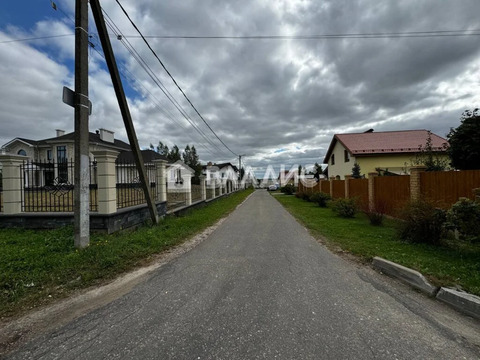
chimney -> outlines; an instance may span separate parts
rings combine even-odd
[[[100,139],[103,141],[111,143],[114,143],[114,132],[112,131],[101,128],[100,130],[99,128],[100,135]]]
[[[57,129],[56,130],[56,137],[59,137],[64,135],[65,134],[65,130]]]

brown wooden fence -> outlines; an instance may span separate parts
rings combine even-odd
[[[392,176],[374,177],[374,200],[375,206],[381,208],[386,213],[390,215],[396,215],[399,209],[403,208],[410,198],[410,176],[406,175],[401,176]]]
[[[330,186],[329,181],[322,181],[321,184],[321,192],[323,192],[329,194],[330,192]]]
[[[462,197],[474,199],[473,189],[480,188],[480,170],[473,170],[469,171],[429,172],[418,172],[412,175],[392,176],[374,176],[368,179],[348,179],[348,197],[353,198],[358,198],[361,206],[365,207],[370,204],[374,205],[376,209],[392,216],[396,216],[409,200],[413,198],[424,198],[435,203],[438,207],[449,208]],[[306,186],[299,183],[298,191],[305,192],[309,194],[321,191],[329,194],[334,198],[345,198],[345,180],[323,180],[314,186]],[[373,187],[373,194],[369,194],[369,187]],[[333,182],[331,188],[329,182]]]
[[[359,202],[359,205],[363,208],[367,207],[369,202],[368,191],[368,179],[350,179],[349,182],[349,197],[352,198],[357,198]]]
[[[472,189],[479,188],[480,186],[480,170],[467,170],[465,171],[433,172],[423,172],[420,176],[421,192],[425,198],[436,203],[440,207],[447,209],[451,207],[461,197],[473,199],[474,195]]]
[[[330,180],[333,182],[332,187],[332,195],[331,193],[332,199],[342,198],[345,198],[345,180]]]

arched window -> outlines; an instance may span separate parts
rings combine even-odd
[[[25,150],[24,149],[20,149],[17,153],[18,155],[27,156],[27,154]]]

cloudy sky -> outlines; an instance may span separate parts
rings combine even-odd
[[[115,0],[100,0],[109,22],[112,42],[122,73],[139,141],[143,148],[159,141],[182,148],[189,144],[195,145],[203,161],[239,163],[237,155],[245,154],[246,163],[259,171],[270,164],[277,168],[322,161],[334,133],[416,129],[429,129],[442,137],[459,124],[462,111],[480,106],[480,24],[478,0],[404,0],[400,1],[356,0],[201,0],[119,0],[155,52],[206,121],[228,148],[221,144],[187,102],[128,20]],[[55,0],[57,11],[52,8],[50,0],[1,1],[0,11],[0,146],[16,137],[39,139],[55,136],[55,128],[73,132],[73,109],[62,103],[62,86],[74,87],[74,0]],[[89,61],[90,81],[90,99],[93,104],[90,131],[102,128],[113,130],[119,139],[127,139],[92,18],[90,18],[91,49]]]

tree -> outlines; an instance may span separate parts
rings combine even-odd
[[[150,144],[150,149],[153,150],[162,155],[167,156],[169,152],[169,149],[167,145],[162,143],[160,140],[158,144],[156,147],[152,144]]]
[[[362,178],[361,177],[361,171],[360,166],[359,164],[355,162],[354,166],[352,168],[352,177],[356,179]]]
[[[181,156],[180,151],[177,145],[174,145],[167,155],[167,160],[170,162],[177,162],[175,161],[181,160]]]
[[[184,151],[182,155],[184,163],[191,168],[195,172],[194,177],[194,179],[195,183],[199,183],[200,176],[202,172],[202,167],[199,161],[199,157],[194,146],[191,147],[187,144]]]
[[[314,165],[313,172],[314,178],[318,181],[320,177],[323,173],[323,169],[322,169],[321,165],[320,165],[316,162]]]
[[[449,143],[448,154],[449,154],[452,166],[457,169],[464,170],[480,169],[480,118],[479,109],[474,109],[473,111],[467,110],[462,113],[461,124],[455,129],[452,128],[447,136]]]
[[[447,145],[445,142],[442,147],[443,151],[439,151],[434,149],[432,143],[431,133],[432,132],[428,131],[425,146],[419,145],[419,151],[413,161],[413,165],[422,165],[426,166],[426,171],[445,171],[448,167],[448,161],[443,155],[445,150],[447,150]]]

